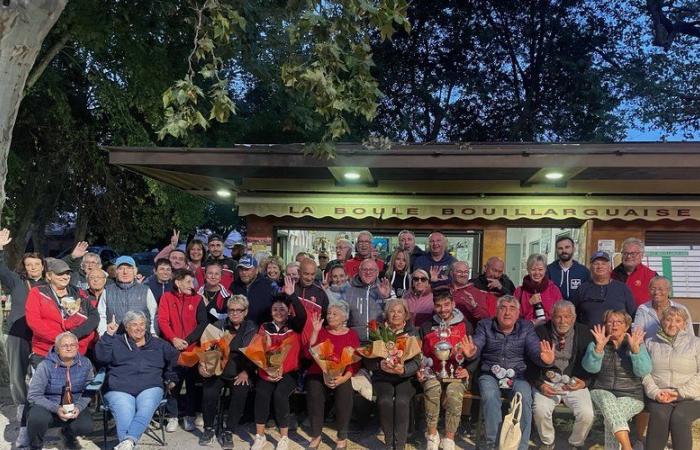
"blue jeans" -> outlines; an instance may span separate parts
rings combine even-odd
[[[484,416],[486,448],[498,447],[500,428],[502,421],[502,411],[501,390],[495,377],[489,374],[483,374],[478,377],[481,400],[482,416]],[[522,438],[518,450],[527,450],[531,427],[532,407],[532,389],[530,385],[526,380],[516,379],[514,381],[512,389],[503,390],[504,396],[511,399],[515,392],[520,392],[522,396],[522,407],[521,426]]]
[[[118,439],[121,442],[128,438],[132,440],[136,443],[147,428],[159,404],[163,397],[163,388],[159,387],[155,387],[144,390],[135,397],[128,393],[116,391],[109,391],[104,396],[106,401],[115,420]]]

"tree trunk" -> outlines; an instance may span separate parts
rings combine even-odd
[[[43,41],[63,11],[69,0],[1,0],[0,5],[0,216],[6,200],[5,185],[8,167],[7,160],[12,138],[12,133],[27,79],[41,48]]]

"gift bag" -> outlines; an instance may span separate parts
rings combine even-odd
[[[228,361],[230,350],[229,345],[233,337],[228,331],[224,331],[210,324],[205,329],[200,339],[200,343],[192,348],[192,350],[180,352],[177,364],[186,367],[191,367],[199,363],[203,365],[205,371],[210,374],[218,376],[222,373]]]
[[[522,396],[520,392],[516,392],[512,399],[509,413],[504,417],[499,442],[499,450],[517,450],[520,444],[522,436],[520,422],[521,422],[522,406]]]

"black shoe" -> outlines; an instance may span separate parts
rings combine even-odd
[[[67,429],[63,429],[62,432],[64,438],[64,442],[66,449],[71,450],[79,450],[81,447],[76,437]]]
[[[213,428],[205,428],[202,434],[199,439],[199,445],[205,446],[211,444],[213,441],[215,436],[215,432]]]
[[[233,435],[231,431],[224,431],[221,436],[221,441],[222,449],[225,450],[233,450],[234,445],[233,442]]]

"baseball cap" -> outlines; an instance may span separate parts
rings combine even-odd
[[[590,261],[591,263],[598,259],[603,259],[609,262],[610,258],[609,254],[603,251],[597,251],[591,256]]]
[[[240,267],[248,269],[257,267],[258,263],[256,259],[253,257],[249,255],[245,255],[240,258],[240,259],[238,263],[238,267]]]
[[[47,272],[51,272],[57,274],[62,274],[67,272],[71,272],[71,268],[69,266],[64,260],[55,258],[47,258],[46,260],[47,268]]]
[[[122,265],[128,265],[133,267],[137,267],[135,261],[132,257],[127,255],[123,255],[123,256],[118,257],[115,262],[116,267],[118,267]]]
[[[219,241],[223,243],[224,242],[222,236],[218,234],[214,233],[215,234],[210,235],[208,241],[208,242]]]

